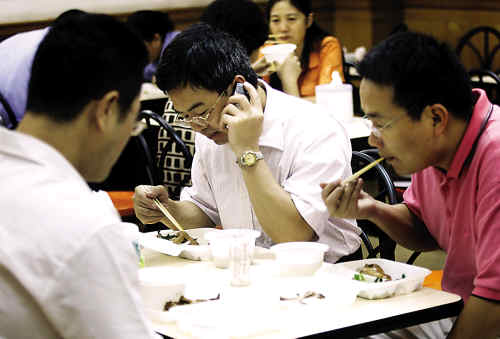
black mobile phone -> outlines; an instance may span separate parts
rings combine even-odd
[[[242,83],[237,82],[235,88],[234,93],[242,94],[249,100],[250,100],[249,95],[244,87]]]

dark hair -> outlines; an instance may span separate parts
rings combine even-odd
[[[324,37],[330,35],[330,33],[321,28],[314,20],[313,23],[307,28],[304,40],[304,45],[302,53],[300,57],[301,66],[304,70],[308,67],[310,54],[314,50],[319,47]],[[307,18],[312,11],[311,0],[269,0],[267,4],[266,11],[267,19],[269,22],[272,8],[275,4],[281,1],[287,1],[305,15],[307,20]],[[280,79],[274,72],[270,77],[270,83],[272,87],[282,89],[282,85]]]
[[[261,46],[267,40],[268,34],[268,25],[263,13],[259,7],[255,2],[248,0],[214,0],[204,11],[201,18],[201,22],[204,22],[216,28],[224,31],[232,35],[241,42],[249,55]]]
[[[407,110],[410,117],[415,120],[419,120],[422,112],[426,106],[439,103],[445,106],[454,116],[467,120],[471,117],[473,104],[472,91],[467,72],[456,55],[445,43],[441,43],[431,36],[419,33],[408,32],[394,34],[371,49],[359,64],[359,71],[361,76],[378,84],[393,87],[394,91],[394,102]]]
[[[57,121],[64,122],[73,120],[91,100],[101,99],[108,91],[115,90],[119,92],[118,104],[123,118],[138,94],[141,86],[144,68],[147,63],[147,51],[142,41],[123,23],[107,15],[85,14],[67,16],[56,21],[40,44],[34,58],[28,92],[27,109],[32,112],[46,115]]]
[[[87,14],[87,12],[77,9],[70,9],[60,14],[54,21],[54,23],[56,23],[61,20],[64,20],[68,18],[73,16],[77,16],[85,14]]]
[[[138,33],[144,41],[152,42],[153,38],[156,33],[160,35],[163,40],[166,34],[174,30],[174,25],[167,13],[156,11],[146,10],[142,10],[132,13],[127,19],[127,23],[132,29]]]
[[[187,86],[194,88],[200,88],[221,93],[230,85],[236,75],[242,75],[252,86],[257,86],[257,75],[250,65],[247,53],[238,41],[226,32],[214,28],[207,24],[194,24],[180,33],[164,50],[156,75],[159,88],[166,91]]]

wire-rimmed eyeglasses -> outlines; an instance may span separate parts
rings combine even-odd
[[[383,137],[382,136],[383,131],[389,128],[399,121],[400,120],[405,117],[404,115],[397,118],[393,119],[386,123],[381,126],[377,126],[370,120],[370,116],[365,114],[362,118],[367,122],[368,122],[370,126],[371,132],[375,137],[379,138]]]
[[[212,114],[222,97],[226,96],[226,91],[222,91],[218,96],[214,104],[208,109],[204,112],[199,115],[195,116],[190,116],[187,114],[176,111],[175,122],[184,125],[189,125],[193,124],[193,123],[202,127],[206,127],[211,114]]]

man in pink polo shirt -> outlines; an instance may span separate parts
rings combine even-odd
[[[362,179],[343,185],[338,181],[323,184],[322,197],[331,215],[340,218],[367,219],[375,223],[399,244],[410,249],[423,251],[442,248],[447,254],[442,283],[442,289],[461,295],[466,305],[457,318],[426,324],[378,336],[405,338],[494,338],[500,336],[500,154],[500,108],[490,103],[484,91],[471,88],[467,72],[450,49],[430,36],[409,32],[393,35],[372,49],[360,64],[361,82],[360,91],[362,108],[373,124],[369,141],[392,166],[398,174],[412,174],[412,183],[404,195],[404,203],[396,205],[388,205],[374,199],[362,190]]]

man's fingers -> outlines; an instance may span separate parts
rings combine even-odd
[[[323,200],[325,200],[327,196],[331,194],[336,187],[340,184],[340,180],[337,180],[330,183],[320,183],[320,187],[322,188],[322,196]]]

